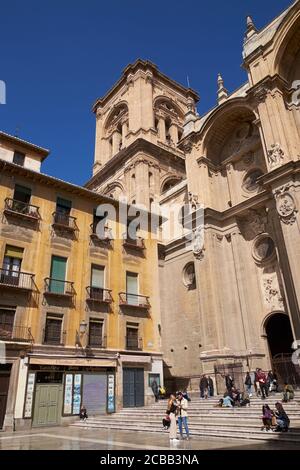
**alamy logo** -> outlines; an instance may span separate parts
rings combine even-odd
[[[294,365],[300,365],[300,340],[295,340],[292,345],[292,350],[293,348],[294,352],[292,355],[292,361]]]
[[[6,364],[6,346],[5,342],[1,341],[0,342],[0,364]]]
[[[292,89],[296,90],[292,93],[292,104],[296,105],[294,106],[299,106],[300,104],[300,80],[295,80],[292,84]]]
[[[6,85],[4,81],[0,80],[0,104],[6,104]]]

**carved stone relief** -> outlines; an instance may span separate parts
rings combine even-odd
[[[264,302],[270,311],[273,310],[284,310],[284,304],[283,299],[280,292],[280,289],[276,273],[272,274],[274,275],[269,275],[263,279],[263,288]]]
[[[282,222],[286,224],[293,224],[296,219],[296,215],[298,211],[293,197],[289,191],[289,185],[282,187],[275,192],[276,202],[276,208]]]
[[[271,169],[278,167],[283,161],[284,159],[284,153],[280,145],[281,144],[276,143],[271,145],[271,149],[269,150],[268,151],[268,161]]]

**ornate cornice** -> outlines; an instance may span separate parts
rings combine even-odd
[[[185,172],[185,160],[183,156],[180,156],[178,152],[174,153],[171,148],[163,148],[142,138],[138,138],[126,148],[122,149],[113,157],[101,167],[97,173],[85,184],[85,188],[92,188],[101,183],[110,175],[114,173],[116,169],[133,157],[139,152],[145,152],[151,159],[161,160],[169,165],[171,164],[175,167],[181,167],[182,171]]]

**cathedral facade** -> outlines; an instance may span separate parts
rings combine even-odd
[[[293,355],[292,343],[300,338],[300,92],[300,2],[296,1],[262,30],[258,30],[249,16],[243,46],[243,64],[248,76],[247,82],[229,95],[220,74],[217,81],[217,105],[201,117],[195,110],[199,97],[194,90],[184,87],[160,72],[152,62],[141,60],[127,66],[118,82],[94,106],[96,121],[95,159],[92,177],[86,185],[88,189],[116,199],[126,199],[130,204],[164,208],[189,206],[191,213],[204,208],[204,242],[199,244],[194,233],[194,241],[188,248],[184,236],[179,234],[160,240],[158,254],[161,323],[159,327],[162,341],[165,383],[170,387],[196,386],[202,373],[212,375],[220,392],[224,373],[232,373],[241,386],[245,371],[261,367],[266,370],[274,368],[282,381],[288,378],[296,384],[300,383],[299,370]]]

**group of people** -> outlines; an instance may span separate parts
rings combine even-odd
[[[190,399],[186,393],[180,392],[176,392],[176,394],[171,394],[168,401],[167,405],[166,416],[163,420],[164,427],[169,429],[169,434],[170,442],[178,442],[179,440],[177,437],[177,423],[179,430],[180,438],[184,440],[183,430],[183,426],[185,431],[186,436],[186,440],[189,440],[190,436],[188,425],[188,402]]]
[[[263,371],[259,367],[253,372],[247,372],[245,380],[245,388],[251,397],[254,388],[254,390],[257,396],[261,396],[262,400],[268,397],[270,392],[278,392],[278,382],[276,374],[271,371],[271,370],[267,373]]]
[[[287,432],[290,424],[290,420],[284,409],[282,404],[278,401],[275,405],[275,411],[271,410],[268,404],[263,405],[262,410],[262,419],[263,425],[261,430],[267,432]]]
[[[202,375],[200,379],[199,385],[200,393],[200,397],[203,399],[207,399],[214,396],[214,384],[212,379],[210,376]]]

